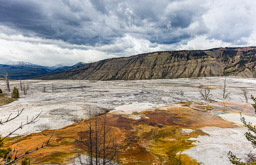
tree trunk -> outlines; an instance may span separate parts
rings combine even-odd
[[[8,75],[7,71],[5,74],[5,78],[8,92],[10,92],[10,88],[8,76]]]

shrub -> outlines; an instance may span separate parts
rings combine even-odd
[[[22,160],[21,165],[30,165],[30,159],[27,157]]]
[[[241,158],[236,157],[231,151],[229,151],[228,156],[229,159],[232,164],[237,165],[256,165],[256,154],[252,152],[250,152],[247,156],[246,162],[243,162]],[[256,129],[255,125],[251,125],[253,124],[249,122],[246,122],[245,118],[240,113],[241,117],[241,121],[244,125],[249,131],[245,133],[245,136],[247,140],[251,142],[252,145],[255,149],[256,145],[256,138],[255,133],[256,135]],[[256,98],[252,95],[251,94],[251,99],[253,100],[255,104],[252,104],[256,113]]]
[[[13,98],[19,98],[19,92],[17,88],[15,87],[14,86],[11,96]]]

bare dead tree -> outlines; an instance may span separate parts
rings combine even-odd
[[[178,95],[183,96],[184,96],[184,92],[185,91],[181,90],[175,93]]]
[[[248,103],[248,90],[244,88],[242,89],[242,93],[245,99],[246,103]]]
[[[6,71],[5,74],[5,79],[8,92],[12,91],[10,90],[10,86],[8,77],[8,73]]]
[[[29,90],[29,84],[26,85],[27,91]]]
[[[228,99],[230,94],[227,90],[227,82],[225,78],[223,85],[223,87],[219,90],[223,91],[221,92],[223,100],[224,99]]]
[[[97,117],[93,119],[90,119],[87,124],[87,128],[88,130],[82,135],[80,140],[77,140],[78,143],[82,144],[83,148],[81,149],[86,149],[88,153],[88,158],[85,163],[80,163],[82,164],[95,165],[107,165],[116,164],[117,161],[118,163],[118,146],[116,140],[116,138],[111,136],[113,134],[110,127],[107,126],[106,116],[101,116],[103,117]],[[91,113],[90,111],[90,115],[91,117]]]
[[[24,91],[23,89],[24,95],[27,95],[27,91],[25,85],[24,87]]]
[[[3,146],[4,140],[12,135],[17,131],[28,125],[32,124],[38,121],[38,119],[41,114],[41,111],[40,113],[30,119],[27,116],[27,120],[25,123],[21,123],[20,126],[19,126],[10,132],[10,133],[3,137],[0,137],[0,153],[3,153],[0,160],[0,163],[6,165],[12,164],[18,160],[22,159],[23,158],[27,155],[31,153],[39,150],[49,145],[51,139],[53,135],[53,134],[50,136],[48,140],[37,147],[35,149],[26,151],[26,152],[18,154],[18,150],[15,149],[15,148],[11,150],[10,148],[3,148]],[[0,121],[0,125],[3,125],[13,120],[14,120],[20,116],[24,110],[23,108],[22,110],[18,110],[16,115],[12,116],[12,113],[9,115],[7,119],[3,120]]]
[[[21,79],[20,80],[20,90],[23,91],[23,87]]]
[[[46,91],[46,87],[44,86],[42,91],[43,91],[44,94]]]
[[[52,89],[52,93],[53,93],[55,89],[54,84],[52,84],[51,89]]]
[[[24,95],[27,95],[27,92],[29,88],[29,87],[28,83],[27,85],[23,85],[23,91]]]
[[[256,162],[256,155],[254,153],[250,152],[247,156],[246,162]]]
[[[211,89],[207,86],[206,88],[202,89],[199,91],[202,98],[204,100],[208,102],[210,102],[212,96],[211,91]]]

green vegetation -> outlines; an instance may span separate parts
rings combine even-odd
[[[232,164],[239,165],[256,165],[256,158],[255,154],[250,152],[247,156],[247,158],[246,162],[243,162],[241,158],[239,158],[230,151],[228,154],[229,159]],[[247,127],[249,131],[245,133],[245,136],[248,141],[250,141],[254,148],[256,147],[256,135],[255,137],[256,131],[256,127],[250,123],[246,122],[244,117],[241,116],[241,120],[245,127]],[[255,104],[252,104],[256,112],[256,99],[255,97],[251,95],[251,99],[253,100]]]
[[[43,157],[40,157],[33,162],[36,164],[55,164],[57,162],[61,164],[64,164],[65,162],[65,158],[70,157],[74,157],[74,153],[73,152],[67,153],[58,152],[54,153],[47,155]]]
[[[131,114],[136,115],[140,115],[140,113],[136,111],[135,111]]]
[[[12,158],[9,156],[9,154],[11,151],[12,150],[8,147],[9,148],[1,148],[0,151],[0,158],[2,159],[4,159],[8,161]],[[0,147],[3,147],[3,143],[2,144],[1,142]]]
[[[171,165],[183,164],[184,165],[197,165],[198,163],[185,154],[181,154],[182,151],[190,148],[194,146],[193,141],[189,140],[188,139],[192,137],[197,137],[200,135],[208,135],[200,130],[196,130],[190,133],[183,133],[181,128],[177,126],[165,126],[162,128],[154,127],[146,125],[141,125],[137,127],[138,132],[138,136],[143,138],[144,139],[145,139],[150,151],[163,162],[164,162]]]
[[[14,87],[12,92],[11,97],[15,99],[19,98],[19,92],[17,88],[15,87]]]
[[[21,165],[30,165],[30,159],[27,157],[22,160]]]

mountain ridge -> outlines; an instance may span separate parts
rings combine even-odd
[[[163,51],[147,53],[126,57],[107,59],[92,63],[86,64],[77,68],[62,72],[50,74],[40,78],[42,79],[76,79],[99,80],[129,80],[152,79],[186,78],[195,77],[220,76],[233,76],[252,77],[256,77],[256,47],[226,47],[224,48],[216,48],[204,50],[191,50],[169,51]]]
[[[77,67],[81,66],[85,63],[80,62],[74,65],[70,66],[65,66],[54,68],[50,68],[52,67],[38,65],[26,62],[20,61],[16,61],[18,62],[11,62],[8,64],[0,64],[0,75],[3,76],[7,71],[9,79],[27,79],[36,77],[41,76],[47,74],[64,71],[76,68]]]

